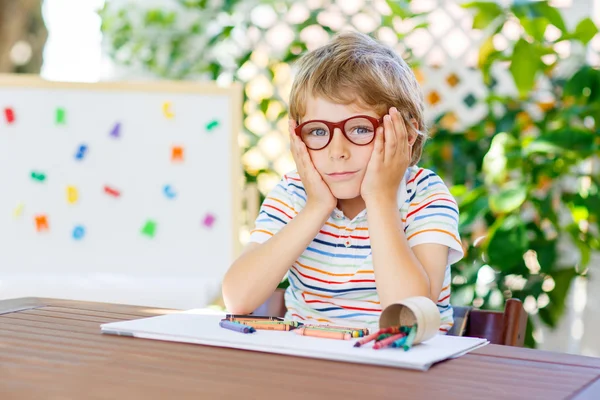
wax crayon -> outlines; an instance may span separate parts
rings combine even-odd
[[[380,335],[387,333],[399,333],[401,328],[395,327],[391,328],[388,328],[382,329],[363,338],[358,341],[354,344],[354,347],[360,347],[365,344],[377,339]]]
[[[309,326],[303,325],[303,327],[309,329],[326,331],[333,332],[338,332],[350,334],[352,336],[357,331],[354,331],[346,329],[332,328],[328,326],[317,326],[319,325],[313,326]]]
[[[225,319],[220,321],[219,325],[223,328],[243,333],[252,333],[256,331],[253,327],[234,322]]]
[[[352,331],[357,331],[362,332],[365,336],[369,334],[369,329],[367,328],[359,328],[349,327],[334,325],[328,325],[330,324],[322,325],[310,325],[306,324],[306,325],[311,326],[322,326],[331,328],[347,330]]]
[[[403,337],[399,339],[392,343],[391,347],[396,348],[403,347],[404,344],[406,340],[407,336],[408,335],[404,335]]]
[[[406,333],[399,333],[394,335],[393,335],[377,342],[373,345],[373,349],[377,350],[378,349],[384,348],[389,346],[396,341],[405,336],[406,336]]]
[[[349,340],[352,338],[351,334],[344,332],[339,332],[327,330],[310,328],[303,327],[298,328],[294,332],[297,334],[305,336],[309,336],[313,337],[334,339],[341,340]]]
[[[300,326],[303,324],[297,321],[286,321],[284,320],[280,321],[262,320],[238,319],[234,319],[233,322],[236,322],[246,324],[262,324],[266,325],[279,324],[283,324],[288,325],[295,328]]]
[[[250,322],[247,321],[238,323],[253,327],[255,330],[264,330],[285,331],[289,331],[297,328],[291,325],[281,322],[277,323],[277,322],[270,323],[266,322]]]
[[[256,316],[252,315],[236,314],[226,314],[226,319],[231,321],[236,320],[264,320],[279,321],[283,321],[283,318],[278,317],[266,316]]]
[[[417,325],[414,325],[411,329],[407,336],[406,340],[403,346],[404,351],[408,351],[412,346],[414,339],[416,335],[417,327]]]
[[[334,325],[308,324],[304,324],[305,327],[313,328],[326,329],[333,330],[344,331],[351,334],[354,338],[365,336],[368,334],[368,329],[347,327]]]

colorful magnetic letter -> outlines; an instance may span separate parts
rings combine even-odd
[[[87,145],[83,144],[81,145],[80,145],[75,156],[75,157],[77,160],[81,160],[84,158],[88,148]]]
[[[23,213],[24,209],[24,203],[20,202],[15,208],[13,212],[13,215],[16,219],[16,217],[20,217]]]
[[[163,189],[163,191],[166,197],[170,199],[172,199],[176,197],[176,193],[172,187],[171,185],[165,185]]]
[[[119,138],[120,136],[121,123],[117,122],[113,128],[110,133],[110,137],[111,136],[115,138]]]
[[[152,238],[153,237],[155,236],[156,228],[156,222],[152,220],[147,220],[141,231],[142,234]]]
[[[203,225],[208,228],[211,228],[214,223],[216,219],[214,215],[210,213],[207,213],[203,221]]]
[[[56,123],[59,124],[65,124],[66,122],[66,113],[64,108],[57,108],[56,113]]]
[[[40,172],[32,171],[31,174],[31,178],[34,180],[41,182],[45,181],[46,177],[46,175],[45,174]]]
[[[183,161],[183,147],[179,146],[173,146],[172,149],[172,158],[171,156],[172,161]]]
[[[171,103],[169,102],[165,102],[162,107],[163,113],[166,118],[170,119],[174,118],[175,114],[174,113],[171,109]]]
[[[84,237],[85,233],[85,229],[83,226],[79,225],[77,226],[74,227],[72,235],[75,240],[80,240]]]
[[[75,204],[78,200],[78,191],[76,187],[72,186],[67,186],[67,200],[69,204]]]
[[[47,231],[49,230],[48,220],[46,215],[39,215],[35,216],[36,229],[38,232]]]
[[[105,193],[114,197],[119,197],[121,193],[120,192],[120,191],[116,189],[109,186],[104,186],[104,189]]]
[[[7,124],[11,124],[15,122],[15,114],[13,109],[9,107],[7,107],[4,109],[4,113]]]
[[[209,132],[213,130],[219,126],[219,121],[215,120],[211,120],[206,126],[207,131],[209,131]]]

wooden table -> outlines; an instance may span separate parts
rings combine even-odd
[[[337,362],[179,343],[172,343],[100,334],[99,324],[164,314],[174,311],[143,307],[50,299],[27,298],[0,301],[0,399],[172,399],[191,398],[195,399],[224,398],[249,399],[276,398],[336,398],[355,399],[378,398],[445,399],[541,398],[546,399],[600,399],[600,359],[526,349],[489,345],[459,358],[435,365],[427,372]]]

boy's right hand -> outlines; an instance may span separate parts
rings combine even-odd
[[[324,181],[314,165],[311,159],[306,146],[294,131],[297,125],[295,120],[289,118],[289,129],[291,149],[293,157],[297,167],[298,172],[307,194],[307,207],[309,206],[324,209],[329,215],[337,205],[337,200],[333,195],[329,187]]]

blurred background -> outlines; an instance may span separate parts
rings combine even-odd
[[[431,140],[426,145],[421,166],[436,170],[451,188],[461,210],[460,229],[467,256],[453,268],[453,304],[502,310],[506,298],[519,297],[530,315],[527,346],[600,357],[600,345],[595,335],[600,329],[600,242],[599,235],[600,191],[600,0],[508,1],[467,2],[454,0],[137,0],[0,0],[0,73],[37,73],[47,80],[93,82],[112,80],[211,80],[223,85],[239,81],[244,87],[243,130],[239,135],[247,193],[257,193],[259,199],[247,202],[240,241],[247,241],[258,203],[283,175],[294,168],[287,141],[287,101],[294,73],[293,61],[302,53],[324,44],[338,31],[353,29],[368,33],[393,47],[411,63],[424,91]]]

